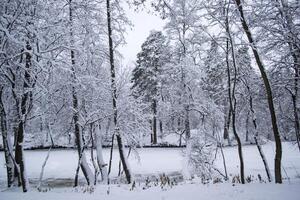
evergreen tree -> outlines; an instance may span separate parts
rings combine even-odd
[[[222,60],[222,56],[220,52],[218,50],[218,45],[216,41],[212,40],[210,46],[211,44],[210,48],[207,53],[207,57],[205,61],[205,67],[204,69],[205,75],[203,78],[203,87],[204,89],[215,102],[215,103],[219,105],[223,104],[224,93],[225,78],[226,77],[225,72],[224,62]]]
[[[152,31],[145,41],[142,45],[142,50],[137,56],[137,64],[133,72],[131,81],[133,84],[131,89],[135,98],[141,98],[148,104],[152,114],[152,118],[151,123],[152,129],[151,142],[156,145],[157,141],[157,110],[160,93],[160,87],[162,82],[161,77],[163,70],[163,66],[166,61],[167,55],[167,42],[165,36],[159,31]]]

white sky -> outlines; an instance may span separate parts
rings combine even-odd
[[[164,22],[159,16],[155,16],[154,14],[149,13],[145,10],[138,11],[134,11],[134,7],[130,8],[126,3],[125,8],[126,12],[129,19],[132,23],[133,25],[132,29],[128,29],[127,31],[126,38],[126,42],[127,44],[123,46],[119,49],[122,54],[124,58],[123,64],[127,65],[132,63],[132,62],[136,60],[136,56],[139,51],[141,50],[141,46],[142,44],[150,33],[151,30],[162,30],[165,23]]]

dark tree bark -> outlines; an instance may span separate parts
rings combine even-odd
[[[14,136],[13,134],[14,138],[13,146],[15,147],[17,146],[18,128],[19,126],[20,115],[19,110],[20,112],[20,101],[16,92],[16,76],[14,72],[10,69],[9,71],[12,78],[11,85],[11,90],[15,103],[15,110],[16,112],[14,122],[15,124],[13,128]],[[22,185],[21,180],[19,169],[19,165],[15,159],[14,172],[14,179],[17,179],[19,188]],[[17,148],[15,148],[15,158],[13,158],[14,160],[17,156],[16,155],[19,154]],[[23,61],[23,56],[20,56],[20,65]],[[19,67],[16,69],[19,70]],[[13,151],[13,149],[10,150]]]
[[[255,113],[253,106],[253,99],[251,93],[250,88],[247,84],[246,86],[249,93],[249,102],[252,119],[252,122],[255,130],[254,139],[260,155],[262,159],[265,169],[268,179],[269,182],[273,181],[272,180],[272,179],[269,168],[268,164],[262,149],[258,139],[259,135],[258,133],[256,120]]]
[[[293,107],[294,115],[294,119],[295,123],[294,125],[295,129],[295,133],[299,151],[300,151],[300,128],[298,111],[297,107],[298,97],[298,85],[300,64],[300,49],[294,46],[292,46],[292,54],[294,61],[294,67],[293,65],[294,71],[294,94],[292,94]],[[293,51],[294,50],[296,51]]]
[[[127,163],[123,148],[123,144],[118,124],[118,117],[117,102],[117,98],[116,77],[115,73],[114,56],[114,50],[112,37],[111,18],[111,13],[110,0],[106,0],[107,23],[108,32],[109,48],[109,54],[110,64],[111,70],[110,68],[111,74],[111,83],[113,111],[114,113],[113,122],[114,120],[114,130],[116,137],[119,151],[120,157],[125,174],[126,178],[128,184],[131,183],[131,174],[129,169]]]
[[[225,111],[224,118],[224,123],[223,134],[223,138],[225,141],[228,137],[228,133],[227,122],[228,121],[227,117],[227,113]]]
[[[153,124],[152,126],[153,122],[151,119],[149,121],[151,133],[150,134],[150,143],[153,144]]]
[[[254,55],[255,59],[260,71],[264,84],[265,87],[269,110],[270,112],[273,131],[275,141],[276,145],[275,164],[275,182],[278,183],[282,183],[281,166],[282,152],[282,148],[280,135],[277,123],[276,115],[274,107],[272,91],[265,69],[259,54],[251,32],[245,18],[243,8],[241,1],[242,0],[235,0],[238,10],[240,14],[240,18],[244,32],[245,32],[249,42]]]
[[[296,139],[298,146],[299,152],[300,150],[300,128],[298,112],[297,107],[297,89],[296,88],[298,84],[299,83],[295,83],[295,94],[292,95],[293,108],[294,120],[295,120],[294,127],[295,131]],[[297,82],[296,79],[299,79],[299,77],[296,77],[295,80],[295,82]]]
[[[163,123],[160,119],[159,121],[160,135],[160,137],[163,137]]]
[[[152,125],[153,136],[152,140],[152,144],[157,144],[157,101],[154,99],[152,103],[153,116]]]
[[[79,164],[82,171],[86,180],[88,185],[93,184],[94,182],[91,170],[88,165],[83,151],[84,147],[83,146],[83,140],[79,122],[79,110],[77,93],[76,89],[74,85],[72,85],[72,103],[74,112],[73,117],[75,137],[76,139],[76,143],[79,159]],[[73,32],[73,13],[72,0],[69,0],[69,11],[70,31],[70,41],[71,45],[74,45]],[[75,60],[75,53],[73,49],[72,49],[70,53],[71,55],[71,63],[72,67],[71,67],[73,83],[74,84],[76,83]],[[75,177],[75,185],[73,186],[77,187],[78,182]]]
[[[111,144],[110,155],[109,162],[108,173],[108,177],[111,172],[112,160],[113,153],[114,141],[114,133],[112,136]]]
[[[4,153],[5,155],[5,162],[7,173],[7,186],[10,187],[12,186],[14,180],[14,176],[13,172],[14,168],[14,164],[11,156],[12,156],[10,151],[9,142],[10,139],[8,135],[7,126],[7,119],[2,98],[3,87],[1,85],[0,87],[0,121],[2,137]]]
[[[190,106],[188,105],[186,105],[185,112],[185,121],[184,123],[185,127],[186,141],[188,142],[191,136],[190,130],[190,126],[189,113]]]
[[[282,19],[280,22],[281,22],[284,28],[286,33],[284,36],[288,46],[289,46],[289,50],[293,60],[293,64],[292,68],[294,69],[294,87],[293,85],[294,92],[293,92],[289,90],[290,94],[291,94],[293,106],[294,124],[295,134],[298,146],[299,152],[300,150],[300,128],[298,111],[297,107],[298,97],[298,82],[299,78],[300,62],[300,51],[299,46],[300,44],[298,38],[295,38],[297,34],[296,34],[294,29],[292,28],[295,27],[295,26],[292,19],[291,19],[287,2],[285,0],[281,0],[280,2],[277,0],[275,2],[275,6],[276,6]]]
[[[229,134],[230,125],[231,123],[230,124],[231,120],[231,112],[232,114],[231,109],[229,105],[229,109],[227,114],[226,112],[224,124],[224,129],[223,138],[228,140],[228,145],[231,146],[231,140]]]
[[[227,7],[226,14],[226,23],[225,23],[227,35],[226,48],[226,63],[227,67],[228,87],[228,95],[231,113],[232,115],[232,126],[234,135],[237,142],[240,165],[240,173],[241,183],[245,185],[244,169],[244,165],[241,141],[236,129],[236,101],[235,92],[237,77],[237,69],[234,49],[233,40],[231,36],[229,28],[228,15],[228,9]],[[230,42],[232,56],[234,71],[234,76],[233,80],[232,93],[231,90],[231,77],[230,73],[229,54],[229,44]]]
[[[249,142],[249,112],[247,112],[246,120],[245,124],[246,132],[245,142]]]
[[[31,89],[30,91],[31,76],[30,72],[32,64],[31,62],[32,56],[29,52],[33,49],[32,48],[29,43],[30,42],[26,42],[26,46],[25,61],[24,84],[23,82],[23,93],[21,99],[20,106],[18,106],[19,110],[19,120],[16,139],[15,155],[15,159],[17,164],[19,168],[18,173],[19,171],[19,179],[22,186],[22,188],[23,192],[27,192],[28,188],[28,181],[25,173],[25,166],[23,148],[23,144],[25,128],[26,118],[31,98]]]

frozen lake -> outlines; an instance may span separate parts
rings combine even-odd
[[[139,152],[137,153],[131,152],[129,159],[129,165],[134,175],[155,175],[163,173],[181,173],[183,169],[183,154],[184,149],[176,148],[144,148],[136,150]],[[54,179],[58,178],[69,179],[73,179],[77,165],[78,159],[76,150],[52,150],[44,173],[44,179]],[[300,154],[296,146],[289,143],[283,143],[283,155],[282,162],[283,168],[282,173],[284,178],[291,178],[299,177],[300,171]],[[264,178],[266,177],[263,164],[257,150],[256,146],[250,146],[244,146],[243,151],[245,166],[245,176],[252,175],[256,177],[258,173]],[[41,169],[42,164],[47,154],[47,150],[29,150],[25,152],[25,157],[27,172],[29,179],[38,179]],[[235,175],[239,173],[239,164],[237,151],[237,147],[225,147],[224,150],[225,157],[228,170],[228,174]],[[262,146],[268,160],[271,171],[273,173],[274,159],[274,143],[271,142]],[[111,177],[116,177],[118,173],[119,154],[116,148],[113,153],[113,160]],[[0,180],[2,184],[6,181],[6,175],[4,161],[4,153],[0,151],[0,164],[1,168],[0,173]],[[220,151],[215,162],[217,168],[222,172],[224,171]],[[104,149],[104,158],[106,162],[108,162],[110,149]],[[87,156],[89,159],[90,151],[86,149]]]

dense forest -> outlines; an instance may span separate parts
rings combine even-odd
[[[300,51],[300,0],[129,0],[125,1],[117,0],[2,0],[0,4],[0,94],[1,146],[6,167],[0,172],[6,175],[6,183],[0,182],[11,188],[21,187],[23,192],[28,192],[30,178],[25,171],[35,164],[26,162],[26,149],[47,149],[47,154],[40,173],[38,188],[40,188],[48,158],[52,150],[60,148],[76,149],[78,162],[75,172],[74,186],[78,185],[82,174],[87,185],[110,184],[112,177],[110,173],[113,165],[117,165],[123,182],[135,187],[135,173],[128,164],[128,157],[133,154],[139,157],[139,148],[179,148],[183,150],[183,176],[187,181],[199,176],[202,184],[215,179],[214,174],[224,181],[231,181],[226,162],[225,148],[233,147],[238,155],[238,174],[232,178],[241,185],[249,182],[243,149],[253,145],[260,158],[252,162],[263,163],[266,182],[283,183],[282,158],[283,154],[282,143],[287,142],[300,152],[300,103],[299,99]],[[118,49],[126,43],[126,34],[133,25],[127,16],[125,6],[140,12],[149,12],[160,17],[165,23],[163,30],[152,30],[143,43],[135,61],[125,65],[123,56]],[[264,152],[264,144],[273,144],[275,154],[270,158]],[[221,155],[222,165],[217,169],[214,163],[217,152]],[[113,149],[118,153],[118,162],[112,162]],[[103,149],[108,149],[110,157],[103,156]],[[268,163],[268,159],[274,160],[275,165]]]

